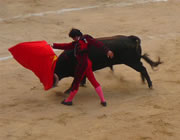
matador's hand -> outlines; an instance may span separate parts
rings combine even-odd
[[[107,57],[112,59],[114,56],[114,54],[110,49],[107,53]]]

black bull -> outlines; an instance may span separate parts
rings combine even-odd
[[[119,35],[117,36],[101,38],[96,39],[104,43],[106,47],[113,51],[114,55],[113,59],[108,58],[104,52],[95,46],[88,46],[89,50],[88,51],[89,58],[91,59],[93,65],[92,66],[93,71],[94,71],[105,68],[105,67],[109,67],[113,70],[113,65],[120,64],[124,64],[130,67],[139,72],[140,72],[143,83],[144,82],[146,78],[149,88],[152,88],[152,82],[146,69],[141,61],[142,57],[147,63],[151,65],[152,68],[157,66],[162,63],[161,62],[159,57],[159,60],[155,62],[150,59],[147,54],[142,55],[141,52],[141,41],[138,37],[134,36],[123,36]],[[74,77],[74,73],[76,64],[77,64],[76,59],[74,56],[74,54],[73,50],[67,50],[60,54],[56,65],[55,72],[58,76],[61,81],[62,78],[69,77]]]

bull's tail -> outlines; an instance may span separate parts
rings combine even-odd
[[[159,66],[157,65],[164,63],[160,61],[160,56],[157,61],[155,61],[151,60],[148,56],[149,55],[145,53],[145,54],[140,57],[143,58],[149,65],[150,63],[150,65],[152,68],[153,70],[153,68]]]
[[[132,35],[127,37],[137,42],[137,45],[140,45],[141,43],[141,41],[139,37]]]
[[[128,38],[129,38],[135,42],[136,42],[137,46],[136,44],[136,51],[138,55],[142,58],[149,64],[150,64],[150,65],[152,68],[153,70],[153,68],[159,66],[157,65],[164,63],[160,61],[160,59],[159,57],[157,61],[155,61],[151,60],[148,56],[149,55],[145,53],[144,55],[141,55],[141,51],[142,53],[141,48],[141,42],[140,38],[139,38],[136,36],[130,35],[132,36],[128,36]]]

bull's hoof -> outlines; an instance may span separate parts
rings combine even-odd
[[[153,89],[153,86],[151,81],[149,84],[148,82],[148,85],[149,89]]]
[[[107,106],[107,103],[105,102],[101,102],[101,105],[105,107]]]
[[[149,85],[149,89],[153,89],[153,88],[152,84],[150,87]]]
[[[80,87],[86,87],[86,84],[82,83],[80,83]]]
[[[72,101],[70,102],[65,102],[65,101],[64,99],[61,103],[68,106],[72,106]]]

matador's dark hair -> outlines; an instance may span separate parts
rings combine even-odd
[[[82,36],[83,35],[79,29],[72,28],[70,32],[69,33],[69,37],[73,38],[77,36]]]

